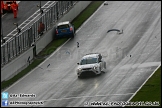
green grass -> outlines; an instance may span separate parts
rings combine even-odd
[[[75,18],[72,22],[73,26],[74,24],[76,29],[77,29],[91,16],[98,8],[104,1],[92,1],[90,5],[86,8],[85,9],[85,10],[81,12],[79,16]]]
[[[140,102],[140,101],[153,103],[154,102],[159,102],[159,103],[161,107],[161,65],[160,67],[152,76],[144,85],[137,93],[130,101],[133,102]]]
[[[34,59],[34,60],[29,66],[19,73],[12,78],[6,81],[1,82],[1,91],[6,88],[13,84],[14,83],[28,73],[42,62],[45,60],[44,56],[48,56],[52,53],[60,46],[68,40],[68,38],[61,38],[63,39],[54,40],[45,47],[47,48],[44,48],[37,56],[40,58],[38,59]],[[75,27],[76,30],[93,14],[104,1],[92,1],[87,8],[84,9],[72,22],[72,23]]]
[[[61,38],[58,40],[54,40],[45,47],[38,55],[39,56],[44,57],[42,56],[47,56],[54,52],[56,49],[68,40],[68,38]]]

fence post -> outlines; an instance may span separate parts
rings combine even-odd
[[[3,50],[3,62],[4,64],[6,60],[5,57],[5,45],[7,44],[5,44],[2,46]]]
[[[13,44],[13,40],[12,43],[12,47],[13,57],[14,55],[14,51]]]
[[[10,58],[9,52],[8,43],[8,42],[7,43],[7,50],[8,62]]]
[[[58,5],[58,1],[56,4],[56,14],[57,22],[59,17]]]
[[[28,30],[28,41],[29,43],[28,47],[32,46],[31,45],[31,39],[29,29]]]

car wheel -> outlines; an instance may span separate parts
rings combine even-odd
[[[6,10],[5,9],[1,10],[4,12],[1,13],[5,14],[6,12]]]
[[[54,28],[53,31],[52,35],[53,33],[53,40],[56,40],[57,39],[56,32],[56,28]]]
[[[99,69],[101,75],[102,72],[101,67]]]
[[[106,63],[104,63],[104,67],[106,70]]]
[[[102,70],[102,73],[105,73],[106,67],[106,63],[104,63],[104,70]]]
[[[74,32],[71,37],[74,38]]]
[[[58,39],[57,38],[55,34],[54,35],[54,40]]]

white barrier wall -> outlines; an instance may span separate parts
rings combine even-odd
[[[5,66],[1,68],[1,82],[5,80],[7,80],[15,75],[20,72],[28,66],[28,62],[27,61],[30,56],[30,60],[34,59],[33,58],[33,47],[31,47],[31,48],[13,60],[9,63],[5,65]],[[71,21],[85,9],[91,2],[92,1],[78,1],[78,3],[68,12],[59,20],[59,22],[64,21]],[[35,43],[36,45],[36,54],[37,54],[50,43],[53,39],[53,34],[52,36],[53,29],[51,28],[50,30],[45,33],[39,41]],[[53,28],[55,26],[54,24]]]
[[[33,47],[31,47],[31,48],[27,50],[27,51],[23,53],[18,57],[13,60],[9,63],[7,64],[2,68],[1,69],[1,82],[4,80],[8,80],[10,78],[14,76],[28,66],[29,62],[28,61],[29,58],[30,62],[33,58]]]

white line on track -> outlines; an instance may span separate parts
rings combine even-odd
[[[23,77],[19,79],[21,80],[19,80],[13,84],[5,90],[4,91],[4,92],[11,88],[11,87],[15,85],[19,82],[24,78],[28,76],[28,75],[34,71],[39,67],[41,67],[41,65],[49,59],[50,59],[50,57],[54,55],[57,51],[63,47],[71,38],[69,38],[66,42],[57,49],[56,50],[56,51],[49,56],[49,57],[36,67],[30,72]],[[100,4],[102,5],[91,15],[92,16],[88,18],[83,24],[83,25],[81,25],[81,27],[76,30],[76,34],[82,27],[82,26],[87,23],[92,17],[93,15],[94,17],[95,13],[104,5]]]
[[[137,68],[141,68],[154,66],[158,66],[162,63],[160,62],[144,62],[146,63],[142,63],[130,64],[124,65],[121,67],[120,68],[120,69],[124,69]]]
[[[84,96],[72,97],[68,97],[55,99],[43,100],[38,100],[41,101],[46,101],[59,100],[71,99],[78,98],[88,98],[92,97],[90,98],[97,97],[103,97],[114,96],[127,95],[132,95],[134,93],[127,93],[125,94],[112,94],[104,95],[100,95],[88,96]]]
[[[143,86],[151,77],[159,68],[161,65],[161,63],[154,71],[145,81],[139,88],[128,100],[128,102],[132,99]],[[124,107],[126,106],[121,106]]]

